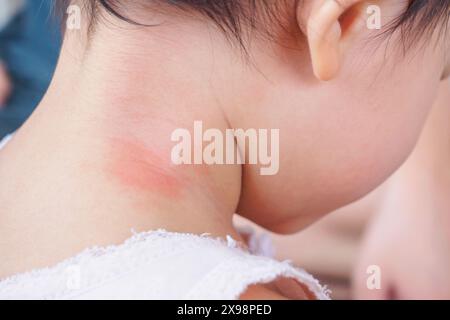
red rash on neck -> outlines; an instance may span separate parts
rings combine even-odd
[[[184,188],[187,187],[187,182],[171,162],[170,157],[170,151],[164,152],[158,154],[142,143],[131,141],[125,141],[117,139],[113,139],[111,143],[111,153],[112,151],[111,161],[108,166],[108,172],[119,181],[121,185],[135,190],[141,192],[151,192],[165,196],[169,198],[179,198]]]

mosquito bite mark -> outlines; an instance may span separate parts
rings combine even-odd
[[[170,152],[165,157],[163,152],[159,152],[153,151],[145,145],[137,142],[121,141],[116,140],[111,143],[112,149],[112,161],[108,170],[120,183],[123,186],[134,189],[141,192],[151,192],[156,194],[160,194],[169,198],[178,198],[181,194],[183,189],[186,185],[186,180],[180,177],[179,173],[174,167],[170,159]]]

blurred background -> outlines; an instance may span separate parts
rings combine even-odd
[[[52,0],[0,0],[0,138],[16,130],[30,114],[39,102],[49,85],[56,63],[60,46],[60,32],[59,23],[52,11]]]
[[[333,291],[333,299],[450,299],[450,85],[448,81],[442,83],[438,99],[419,143],[411,158],[389,181],[362,200],[338,211],[297,235],[291,236],[269,235],[273,242],[271,250],[281,260],[289,259],[316,276]],[[0,138],[15,131],[27,118],[40,101],[50,82],[56,63],[61,41],[60,23],[52,12],[52,0],[0,0]],[[372,265],[380,268],[380,287],[374,289],[367,285]],[[256,236],[262,239],[267,236],[264,231],[252,226],[256,231]],[[238,225],[252,225],[242,219],[237,219]]]

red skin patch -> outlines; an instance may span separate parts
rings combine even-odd
[[[175,165],[173,165],[170,159],[170,151],[164,152],[165,151],[157,152],[153,151],[147,146],[142,143],[134,141],[123,141],[115,138],[111,143],[112,160],[107,170],[124,186],[140,192],[150,192],[172,198],[179,198],[183,189],[187,186],[187,182]]]

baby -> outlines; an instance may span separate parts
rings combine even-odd
[[[304,271],[287,263],[252,254],[231,221],[236,213],[272,231],[285,234],[298,232],[333,210],[360,199],[386,180],[408,157],[418,140],[441,82],[450,72],[449,43],[445,30],[449,22],[450,3],[436,0],[373,0],[370,7],[363,0],[203,1],[125,0],[79,1],[66,2],[61,8],[68,13],[62,53],[51,86],[33,115],[0,152],[0,250],[2,257],[0,272],[0,298],[116,299],[327,299],[327,290]],[[275,174],[265,174],[267,150],[280,153],[269,158],[278,161]],[[190,140],[201,122],[203,139]],[[219,137],[231,139],[235,144],[225,143]]]

